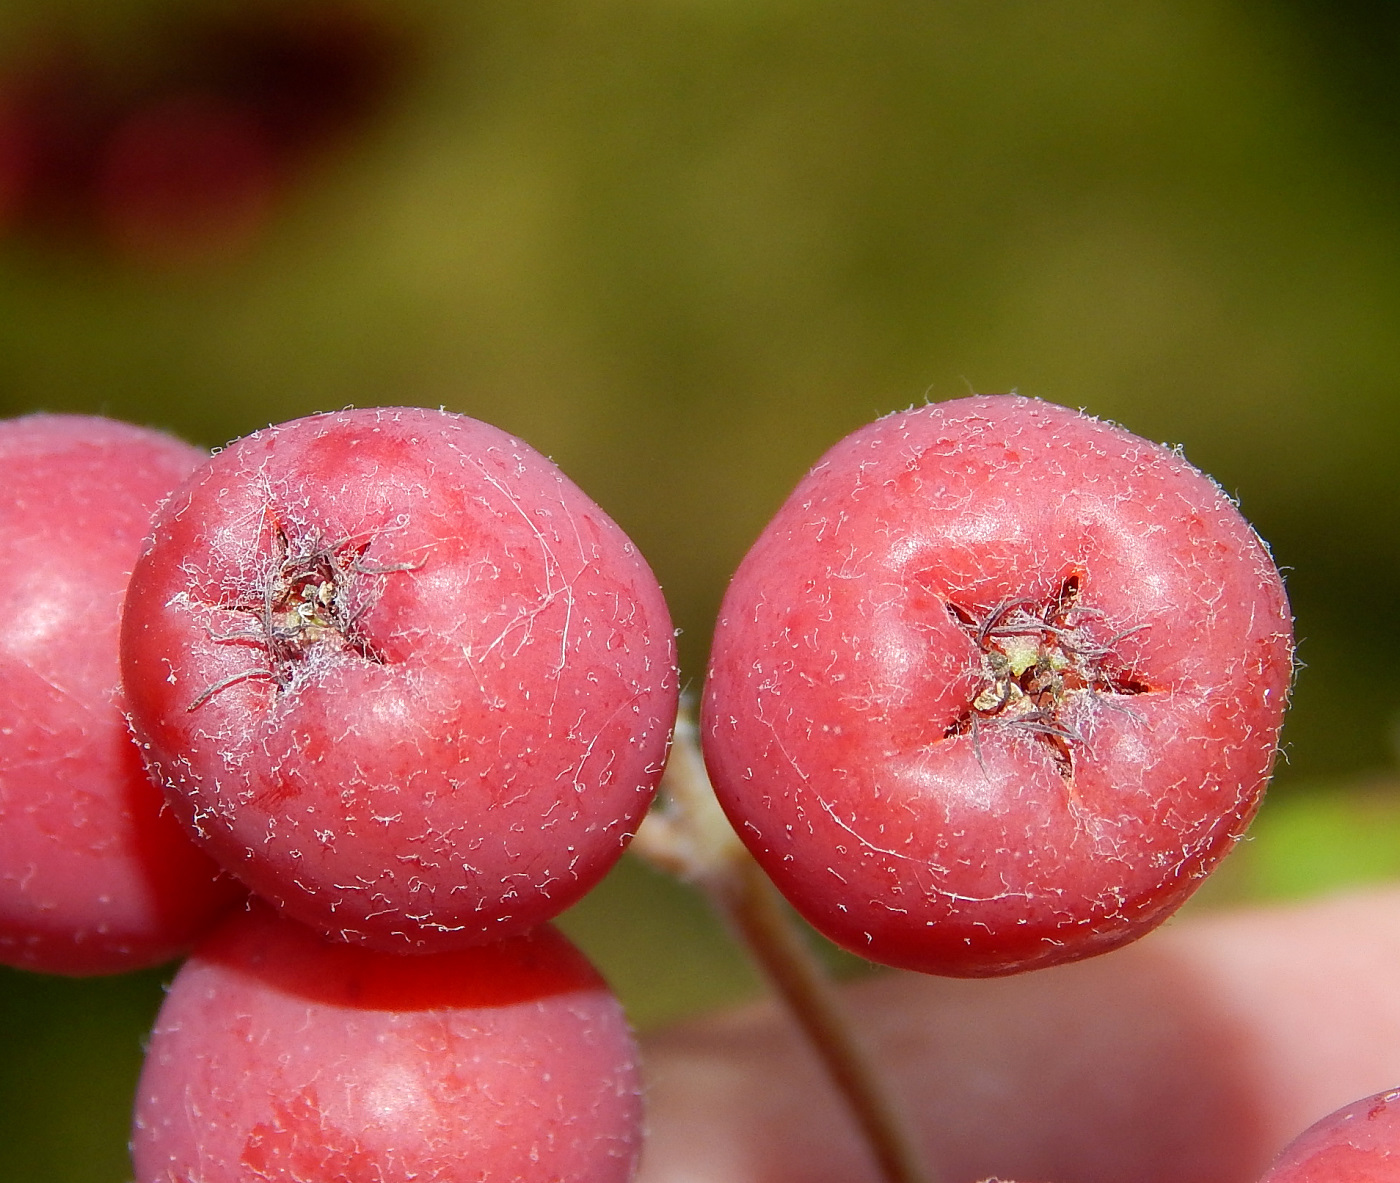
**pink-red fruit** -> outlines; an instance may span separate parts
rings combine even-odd
[[[226,924],[198,948],[176,977],[157,1020],[138,1090],[132,1149],[137,1183],[462,1183],[468,1179],[524,1183],[623,1183],[631,1177],[641,1142],[636,1050],[619,1005],[584,957],[552,928],[480,948],[407,958],[328,941],[260,905]]]
[[[1174,453],[1081,413],[1019,396],[987,396],[928,406],[880,420],[840,442],[800,484],[743,561],[723,601],[705,693],[701,738],[715,789],[737,831],[784,894],[819,929],[842,946],[879,962],[967,977],[1014,972],[1103,952],[1139,936],[1177,908],[1248,824],[1271,770],[1291,675],[1291,620],[1281,580],[1266,550],[1222,490]]]
[[[1284,1149],[1260,1183],[1396,1183],[1400,1178],[1400,1090],[1388,1090],[1349,1104],[1315,1123]]]
[[[0,467],[4,474],[0,508],[0,962],[27,969],[74,975],[122,972],[167,960],[186,948],[238,894],[235,885],[189,842],[147,777],[123,716],[117,645],[120,610],[128,576],[160,500],[202,460],[203,452],[161,433],[91,416],[37,415],[0,423]]]
[[[123,670],[134,726],[181,819],[220,862],[287,913],[328,933],[386,950],[423,951],[460,947],[523,932],[569,906],[599,880],[620,854],[653,795],[665,758],[675,706],[674,638],[663,597],[646,563],[620,529],[546,458],[495,428],[459,415],[412,407],[323,414],[254,433],[215,456],[172,496],[133,575],[123,625]]]

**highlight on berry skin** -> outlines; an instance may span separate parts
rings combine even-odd
[[[1173,451],[1077,411],[1011,395],[972,397],[891,415],[856,432],[830,450],[794,491],[739,566],[722,604],[705,691],[700,731],[710,777],[733,826],[783,893],[814,926],[851,952],[891,965],[960,977],[1012,973],[1104,952],[1142,935],[1178,908],[1248,826],[1271,772],[1292,675],[1292,621],[1282,581],[1267,549],[1220,488]]]

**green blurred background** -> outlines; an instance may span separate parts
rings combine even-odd
[[[1400,7],[1361,0],[963,0],[850,4],[789,0],[345,0],[270,4],[177,0],[5,0],[0,13],[0,80],[0,414],[42,409],[98,412],[165,427],[211,447],[266,423],[348,404],[441,404],[515,431],[552,457],[629,531],[653,563],[681,628],[683,678],[697,685],[726,576],[794,482],[828,445],[871,417],[926,400],[1013,389],[1084,408],[1174,445],[1233,492],[1289,572],[1304,668],[1270,805],[1202,902],[1301,895],[1400,872],[1400,786],[1394,777],[1400,705],[1388,675],[1400,640],[1400,463]],[[0,1180],[121,1181],[129,1093],[162,975],[78,983],[0,972]],[[628,860],[565,924],[606,969],[641,1027],[751,994],[756,983],[696,898]],[[254,121],[178,120],[175,148],[122,131],[143,111],[186,94],[214,96]],[[17,169],[5,114],[38,112],[51,159],[38,182]],[[236,133],[293,107],[311,115],[250,148]],[[339,50],[307,51],[309,27],[340,29]]]

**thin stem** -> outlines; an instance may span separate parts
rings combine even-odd
[[[911,1131],[884,1080],[857,1034],[832,980],[799,929],[794,914],[736,836],[715,799],[701,756],[695,724],[684,705],[677,722],[671,757],[661,786],[666,799],[648,815],[634,841],[633,850],[659,868],[700,886],[739,937],[804,1034],[859,1127],[886,1183],[936,1183],[920,1154]]]

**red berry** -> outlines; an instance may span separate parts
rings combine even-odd
[[[409,958],[331,943],[257,905],[213,933],[177,975],[157,1020],[138,1091],[132,1149],[138,1183],[223,1183],[361,1180],[388,1183],[451,1183],[471,1179],[621,1183],[630,1178],[640,1145],[640,1097],[635,1048],[619,1005],[584,957],[553,929],[474,949]]]
[[[674,640],[664,600],[646,563],[619,528],[547,459],[493,427],[456,415],[413,407],[324,414],[255,433],[213,458],[168,503],[132,579],[123,629],[124,672],[134,724],[181,817],[217,858],[259,893],[323,931],[392,951],[441,950],[522,932],[573,903],[601,878],[621,852],[652,797],[665,757],[675,706]]]
[[[1400,1178],[1400,1090],[1390,1090],[1357,1101],[1338,1110],[1317,1122],[1286,1147],[1260,1183],[1393,1183]]]
[[[1022,397],[977,397],[894,415],[860,430],[832,449],[798,487],[744,560],[724,598],[701,719],[706,760],[724,809],[761,864],[801,913],[837,943],[877,961],[931,972],[971,976],[1015,972],[1106,951],[1139,936],[1177,908],[1248,824],[1270,772],[1291,674],[1291,622],[1282,584],[1266,550],[1222,491],[1173,452],[1080,413]]]
[[[0,423],[0,465],[5,473],[0,509],[0,962],[29,969],[77,975],[121,972],[166,960],[183,950],[236,895],[236,885],[195,849],[163,804],[160,790],[148,780],[124,720],[118,666],[118,626],[125,585],[159,501],[202,460],[203,453],[164,434],[99,418],[38,415]]]
[[[136,52],[94,53],[83,43],[45,32],[0,64],[0,235],[12,229],[40,230],[61,239],[80,240],[95,236],[131,262],[161,266],[205,263],[230,258],[253,246],[270,222],[277,203],[326,151],[347,144],[385,109],[412,63],[414,38],[398,13],[384,14],[354,0],[312,0],[285,5],[230,5],[219,11],[192,10],[165,22]]]
[[[111,244],[130,259],[155,264],[180,263],[239,254],[259,237],[271,215],[279,181],[272,147],[253,112],[223,99],[192,93],[152,102],[130,113],[111,134],[101,159],[96,186],[97,214]]]

